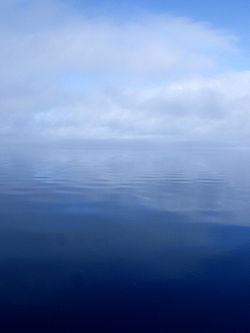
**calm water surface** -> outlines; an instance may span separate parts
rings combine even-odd
[[[223,149],[167,147],[123,146],[108,147],[40,147],[26,147],[12,146],[0,147],[0,332],[250,332],[250,155],[250,149]]]

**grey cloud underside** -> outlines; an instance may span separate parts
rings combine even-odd
[[[228,69],[223,63],[223,57],[236,58],[240,52],[237,48],[233,37],[202,23],[166,16],[146,16],[135,18],[129,22],[123,20],[119,24],[109,19],[100,18],[90,19],[55,1],[46,2],[28,1],[24,7],[21,1],[10,1],[9,5],[0,4],[0,45],[1,49],[0,62],[1,77],[0,82],[0,133],[2,137],[18,139],[24,136],[42,138],[113,138],[136,137],[158,137],[176,140],[216,140],[245,141],[249,139],[250,72],[246,71],[236,72]]]

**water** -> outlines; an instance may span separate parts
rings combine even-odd
[[[222,149],[179,147],[131,146],[106,146],[26,147],[16,146],[0,147],[0,327],[3,332],[249,332],[250,282],[250,149]]]

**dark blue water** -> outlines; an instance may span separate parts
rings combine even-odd
[[[249,308],[250,310],[250,149],[238,149],[142,146],[100,146],[34,147],[8,146],[0,148],[0,332],[250,332]]]

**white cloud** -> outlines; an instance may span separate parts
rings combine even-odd
[[[246,140],[248,136],[248,107],[250,100],[250,75],[249,71],[227,74],[221,74],[230,70],[229,61],[238,57],[240,53],[235,44],[235,38],[206,24],[192,21],[186,18],[146,15],[126,21],[125,19],[115,20],[104,18],[90,18],[56,1],[12,1],[7,4],[0,4],[0,68],[1,72],[0,85],[0,115],[1,119],[0,132],[4,137],[19,137],[24,134],[32,136],[77,138],[92,137],[96,138],[111,137],[140,137],[149,136],[170,138],[176,140],[214,139]],[[224,63],[228,58],[228,64]]]

